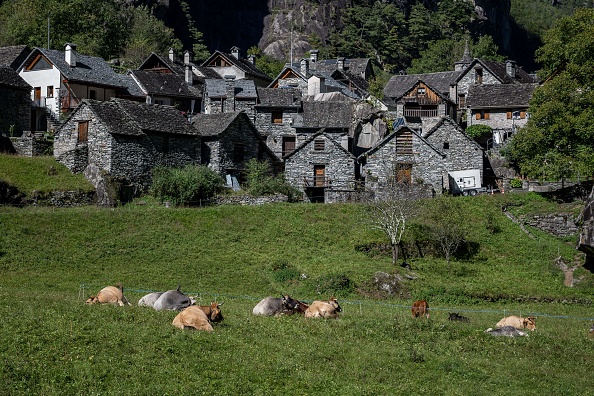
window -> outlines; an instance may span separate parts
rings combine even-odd
[[[96,100],[97,98],[97,94],[96,90],[92,90],[92,88],[89,92],[89,99],[91,99]]]
[[[78,143],[86,143],[88,140],[88,126],[89,122],[87,121],[79,121],[78,124]]]
[[[464,108],[466,107],[465,100],[465,95],[463,94],[461,95],[459,95],[459,101],[458,99],[459,108]]]
[[[30,66],[28,66],[26,70],[34,70],[32,71],[39,70],[43,70],[52,69],[52,65],[42,56],[38,55],[36,59],[32,62]]]
[[[167,135],[163,135],[162,138],[161,147],[161,151],[164,153],[168,153],[169,151],[169,136]]]
[[[283,114],[282,110],[273,110],[271,114],[271,122],[274,124],[282,124],[283,120]]]
[[[483,80],[483,70],[482,68],[479,68],[475,69],[475,83],[478,84],[482,84]]]
[[[397,154],[413,154],[413,149],[412,132],[408,131],[404,131],[396,136],[396,150]]]
[[[291,153],[295,150],[296,138],[293,136],[284,136],[282,139],[282,156],[285,156]]]
[[[481,119],[485,120],[489,120],[490,118],[490,114],[488,110],[480,110],[475,113],[475,116],[476,120],[481,120]]]
[[[445,150],[449,149],[449,142],[445,141],[447,142],[443,142],[443,149]]]
[[[233,157],[233,161],[236,163],[242,163],[244,160],[244,152],[245,148],[243,143],[239,142],[235,142],[234,144]]]
[[[51,98],[53,98],[54,94],[54,90],[53,86],[48,86],[47,89],[47,93],[46,97]]]
[[[318,138],[314,140],[314,151],[323,151],[325,148],[325,139],[321,138]]]
[[[425,87],[418,87],[417,90],[417,95],[426,95],[426,91]]]

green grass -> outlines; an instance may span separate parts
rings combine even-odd
[[[0,180],[5,182],[17,188],[22,192],[28,195],[33,191],[44,192],[49,192],[54,190],[77,191],[91,191],[95,188],[80,174],[74,175],[62,164],[56,161],[54,157],[50,156],[26,157],[4,154],[0,154]]]
[[[355,291],[377,271],[407,272],[391,265],[391,256],[369,256],[354,247],[383,240],[383,236],[360,223],[362,212],[358,205],[270,205],[254,207],[224,206],[198,209],[129,204],[120,208],[0,208],[0,386],[0,394],[86,394],[151,395],[155,394],[262,395],[391,395],[395,394],[440,395],[546,394],[585,395],[592,390],[591,363],[594,341],[586,335],[594,316],[592,302],[593,276],[584,270],[575,271],[582,281],[573,288],[563,287],[563,274],[553,264],[559,254],[569,261],[577,253],[573,245],[531,229],[538,238],[531,239],[501,213],[501,204],[520,199],[538,207],[535,197],[506,195],[461,198],[468,216],[469,236],[479,247],[476,255],[453,261],[449,271],[443,259],[427,256],[410,260],[417,279],[406,284],[414,298],[428,298],[432,311],[430,320],[413,320],[408,309],[413,300],[376,300],[363,297]],[[198,294],[202,302],[223,301],[224,321],[210,334],[176,329],[171,325],[175,312],[159,312],[135,306],[144,291],[174,289],[179,282],[186,293]],[[307,301],[327,297],[335,291],[344,309],[339,320],[307,320],[302,317],[261,318],[252,316],[251,308],[264,296],[286,293]],[[493,338],[483,332],[506,314],[537,314],[537,331],[522,339]],[[87,295],[121,281],[132,307],[88,306],[82,302]],[[346,276],[354,286],[336,290],[323,289],[339,276]],[[471,317],[471,324],[447,322],[448,311]],[[500,232],[490,233],[485,213],[491,212]]]

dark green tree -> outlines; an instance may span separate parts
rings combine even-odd
[[[542,65],[539,75],[545,83],[534,92],[529,109],[530,117],[525,127],[521,129],[512,140],[508,155],[511,162],[517,166],[525,176],[561,179],[571,173],[592,176],[594,169],[594,93],[591,88],[594,83],[594,9],[577,9],[573,16],[561,18],[553,28],[545,34],[544,44],[537,52],[537,59]]]

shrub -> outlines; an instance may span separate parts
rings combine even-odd
[[[215,172],[206,166],[188,165],[182,168],[176,168],[160,166],[153,169],[153,179],[150,192],[154,197],[162,201],[169,201],[176,205],[184,205],[193,204],[202,200],[211,198],[223,189],[224,184],[224,180]]]
[[[518,179],[511,179],[510,182],[511,187],[514,188],[522,188],[522,180]]]
[[[489,137],[492,133],[492,128],[489,126],[480,124],[476,124],[468,127],[465,132],[470,137],[476,140],[485,139],[483,138]]]
[[[255,196],[278,194],[283,194],[287,196],[289,201],[295,201],[301,196],[301,192],[297,189],[287,183],[283,175],[273,176],[269,162],[260,162],[255,159],[251,159],[246,165],[247,174],[246,177],[248,186],[247,187],[247,191],[250,195]]]

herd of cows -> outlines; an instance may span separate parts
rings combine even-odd
[[[175,326],[182,329],[189,328],[211,332],[214,324],[221,322],[223,318],[220,307],[222,303],[214,302],[206,306],[195,305],[195,299],[182,293],[179,286],[176,290],[171,290],[163,292],[153,292],[143,296],[139,301],[137,305],[151,307],[156,310],[171,310],[180,312],[171,323]],[[341,308],[336,298],[332,297],[326,301],[313,301],[310,305],[286,295],[279,298],[267,297],[260,301],[253,309],[253,315],[273,316],[301,314],[308,318],[337,318]],[[489,328],[485,332],[495,336],[505,336],[514,337],[528,335],[523,330],[536,330],[535,317],[506,316],[498,322],[495,329]],[[87,299],[86,304],[104,304],[131,305],[124,295],[122,284],[115,286],[108,286],[100,290],[97,295],[91,296]],[[413,318],[429,317],[429,306],[426,300],[420,300],[413,303],[411,310]],[[449,321],[471,322],[469,318],[462,316],[457,313],[449,313]]]

